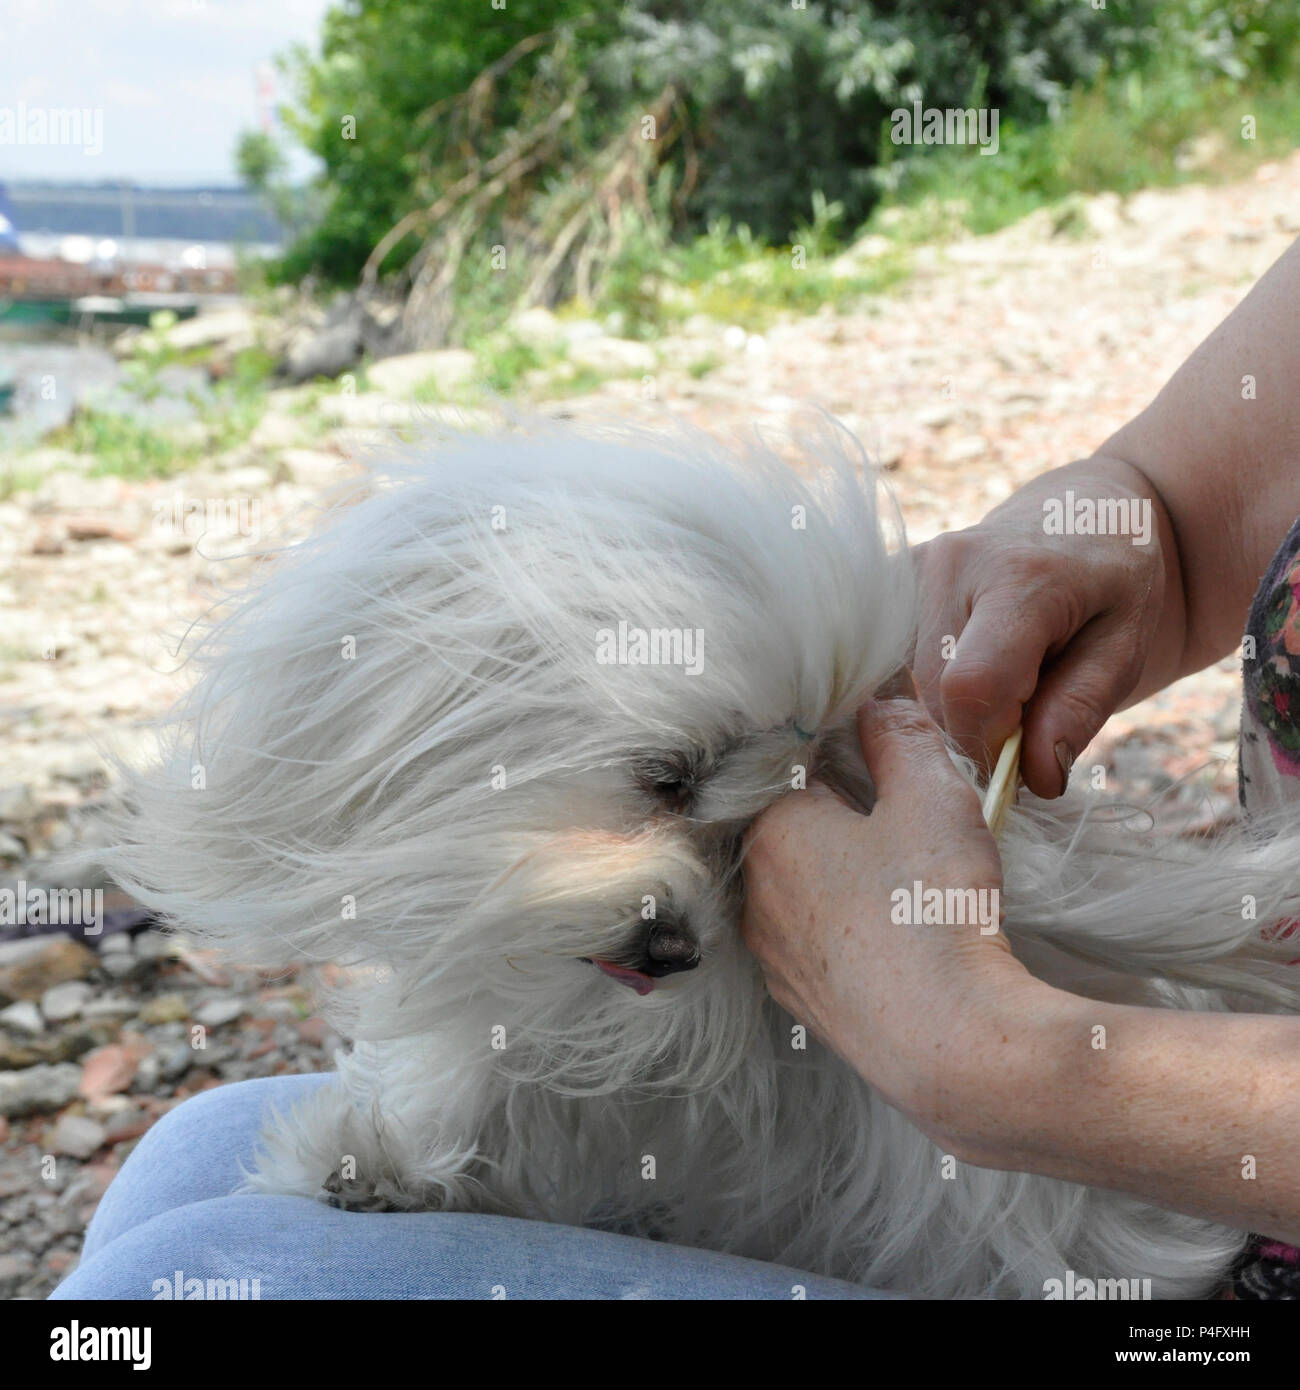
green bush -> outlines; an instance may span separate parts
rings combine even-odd
[[[529,37],[579,20],[594,53],[611,34],[613,21],[589,22],[592,7],[577,0],[512,0],[502,9],[491,8],[486,0],[344,0],[325,14],[319,54],[298,45],[280,62],[294,90],[294,102],[282,113],[292,134],[322,161],[322,212],[318,224],[292,246],[281,267],[282,278],[298,279],[310,272],[337,283],[352,283],[371,249],[400,217],[437,189],[440,166],[449,158],[438,119],[438,105],[466,90],[478,75]],[[510,129],[520,117],[519,88],[508,81],[498,88],[500,102],[489,115],[494,128]],[[269,156],[259,154],[264,169]]]
[[[309,200],[320,212],[278,266],[281,277],[352,285],[377,244],[398,223],[470,180],[470,191],[444,215],[433,250],[419,221],[389,247],[381,270],[426,279],[446,264],[437,337],[482,338],[523,299],[551,302],[578,293],[620,309],[628,332],[648,332],[665,316],[663,281],[697,282],[702,259],[732,262],[759,247],[798,242],[820,257],[863,224],[883,199],[967,201],[971,226],[986,227],[1076,189],[1125,188],[1176,176],[1181,143],[1220,105],[1251,91],[1283,121],[1292,113],[1287,84],[1300,72],[1300,6],[1278,0],[1148,0],[1031,0],[995,7],[956,0],[632,0],[615,8],[571,0],[514,0],[498,11],[477,0],[341,0],[326,15],[319,55],[299,48],[284,61],[296,96],[286,123],[325,170]],[[928,107],[991,107],[1000,113],[1000,157],[982,158],[969,148],[892,144],[889,113],[916,100]],[[643,164],[612,191],[601,182],[648,109],[666,98],[665,119]],[[493,190],[488,175],[571,101],[573,114],[544,146],[545,157]],[[564,230],[581,217],[585,197],[602,232],[577,242],[538,292],[534,278]],[[241,152],[248,173],[271,196],[277,156],[254,138]],[[779,290],[775,270],[758,299],[801,302],[815,284],[806,276]],[[488,261],[496,244],[510,251],[505,268]]]

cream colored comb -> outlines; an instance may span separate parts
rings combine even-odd
[[[1014,801],[1018,787],[1019,764],[1023,730],[1019,726],[1003,745],[988,785],[982,804],[982,812],[992,834],[997,837],[1001,830],[1008,806]]]

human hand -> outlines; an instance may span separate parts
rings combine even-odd
[[[859,730],[878,798],[869,817],[858,815],[818,782],[769,808],[750,831],[747,853],[744,939],[763,967],[772,997],[933,1137],[961,1137],[984,1125],[989,1112],[980,1095],[1001,1082],[988,1050],[1027,1037],[1028,1001],[1046,989],[1016,961],[1000,928],[1001,867],[996,845],[983,820],[978,796],[949,759],[941,734],[920,705],[912,700],[876,700],[859,712]],[[958,890],[964,921],[915,921],[919,883],[926,889]]]
[[[1183,644],[1184,627],[1175,543],[1160,499],[1143,475],[1129,463],[1098,457],[1037,478],[970,529],[937,537],[915,549],[921,613],[913,669],[928,708],[962,750],[985,766],[1017,725],[1025,726],[1020,775],[1039,796],[1055,797],[1065,790],[1070,764],[1139,685],[1155,689],[1174,675]],[[1146,505],[1150,539],[1134,545],[1132,535],[1048,535],[1044,526],[1044,501],[1063,498],[1068,488],[1079,499],[1115,498]]]

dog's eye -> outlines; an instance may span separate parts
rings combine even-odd
[[[673,754],[650,754],[637,758],[633,765],[633,778],[640,789],[674,812],[681,813],[687,808],[695,790],[696,771],[687,758]]]

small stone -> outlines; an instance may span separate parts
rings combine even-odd
[[[114,981],[126,980],[144,968],[132,953],[118,952],[106,953],[101,957],[100,966]]]
[[[175,941],[169,936],[150,929],[139,934],[134,943],[135,954],[142,960],[169,960],[175,953]]]
[[[508,326],[517,339],[534,347],[553,347],[565,338],[564,326],[554,313],[543,307],[534,307],[521,311],[512,317]]]
[[[30,1000],[21,1000],[0,1011],[0,1024],[9,1029],[29,1035],[36,1035],[43,1032],[45,1026],[44,1019],[38,1006]]]
[[[0,1300],[11,1299],[17,1294],[32,1271],[33,1265],[28,1256],[17,1254],[0,1254]]]
[[[334,378],[354,365],[360,356],[362,348],[359,315],[353,314],[338,322],[330,324],[317,331],[308,331],[290,346],[285,364],[286,373],[291,383],[307,382],[317,377]]]
[[[187,1044],[179,1045],[171,1049],[162,1057],[159,1070],[161,1078],[168,1081],[176,1081],[188,1072],[195,1060],[194,1050]]]
[[[29,1067],[42,1060],[41,1053],[30,1046],[31,1039],[26,1043],[19,1041],[7,1034],[0,1032],[0,1071],[18,1070]]]
[[[83,1061],[79,1092],[84,1098],[93,1099],[126,1091],[134,1081],[143,1053],[142,1047],[111,1043],[88,1054]]]
[[[896,442],[891,441],[880,445],[876,450],[875,457],[877,465],[885,471],[891,472],[896,470],[903,460],[904,452],[901,446]]]
[[[332,1031],[325,1019],[318,1017],[313,1017],[298,1022],[297,1031],[302,1041],[318,1048],[324,1047]]]
[[[653,349],[643,343],[612,337],[602,337],[577,341],[569,346],[569,360],[609,374],[652,371],[656,368],[658,359]]]
[[[190,1007],[184,995],[173,992],[157,996],[149,1001],[139,1010],[139,1016],[142,1023],[152,1025],[184,1021],[190,1017]]]
[[[39,1060],[52,1063],[79,1061],[84,1055],[98,1047],[106,1045],[113,1041],[117,1025],[101,1021],[91,1024],[66,1024],[40,1039],[33,1040],[32,1045],[39,1054]]]
[[[56,1110],[67,1104],[77,1096],[81,1077],[81,1067],[71,1063],[31,1065],[19,1071],[0,1073],[0,1114],[12,1117]]]
[[[234,350],[232,345],[242,345],[253,340],[255,327],[250,310],[241,306],[205,310],[195,317],[173,325],[167,332],[167,347],[179,351],[188,351],[196,348],[225,345],[228,350]]]
[[[336,453],[304,448],[291,448],[281,451],[281,465],[288,473],[293,482],[314,487],[322,487],[338,480],[348,465],[345,459]]]
[[[106,1136],[105,1128],[97,1122],[84,1116],[66,1114],[60,1118],[49,1137],[49,1145],[52,1152],[82,1159],[88,1158],[103,1146]]]
[[[472,380],[477,370],[477,361],[474,354],[464,349],[449,348],[398,355],[373,363],[367,370],[367,381],[372,388],[388,395],[399,397],[406,395],[422,386],[430,385],[439,392],[451,392]]]
[[[971,462],[985,456],[989,450],[989,441],[981,435],[966,435],[955,440],[944,449],[942,454],[943,462],[950,465]]]
[[[300,441],[302,434],[302,423],[294,417],[269,410],[258,423],[249,437],[249,443],[255,448],[261,450],[272,450],[295,445]]]
[[[151,1092],[157,1087],[161,1071],[161,1064],[156,1054],[150,1053],[140,1060],[135,1079],[135,1090],[139,1093]]]
[[[106,1124],[120,1112],[132,1109],[132,1098],[119,1094],[109,1094],[88,1098],[86,1113]]]
[[[300,1018],[302,1012],[292,999],[284,998],[271,998],[257,1004],[258,1012],[268,1020],[296,1020]]]
[[[139,1138],[152,1126],[152,1119],[142,1109],[132,1108],[112,1117],[106,1124],[106,1145],[111,1146]]]
[[[74,541],[84,541],[106,539],[112,539],[129,544],[134,538],[131,532],[113,526],[103,518],[93,517],[70,517],[65,519],[64,523],[68,538]]]
[[[120,995],[108,995],[101,999],[93,999],[84,1006],[81,1013],[82,1018],[88,1022],[98,1020],[110,1020],[131,1017],[137,1014],[140,1007],[137,1002]]]
[[[66,981],[81,980],[87,977],[98,962],[95,953],[83,944],[65,936],[59,935],[0,944],[0,994],[12,999],[40,999],[51,987]]]
[[[73,1173],[59,1199],[60,1206],[69,1207],[82,1202],[89,1202],[93,1207],[103,1195],[116,1173],[118,1164],[112,1158],[105,1158],[90,1163]]]
[[[48,1022],[61,1022],[77,1017],[92,995],[91,987],[83,981],[75,980],[53,986],[44,992],[41,1002],[41,1011]]]
[[[915,422],[937,431],[942,429],[953,423],[957,417],[957,413],[954,407],[942,404],[937,406],[920,410],[915,413]]]
[[[259,495],[271,487],[273,482],[273,475],[269,469],[253,464],[244,464],[230,468],[222,474],[222,486],[236,493]],[[250,530],[253,519],[250,515],[247,519]]]
[[[25,784],[8,784],[0,787],[0,821],[19,823],[27,822],[36,812],[37,804],[30,787]],[[0,947],[0,956],[5,949],[22,943],[6,943],[6,947]]]
[[[247,1005],[244,1000],[233,997],[211,999],[199,1007],[193,1014],[194,1020],[206,1027],[215,1028],[231,1022],[240,1017],[246,1010]]]

